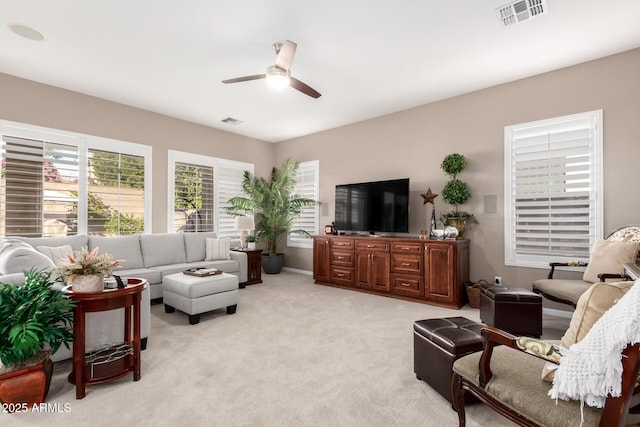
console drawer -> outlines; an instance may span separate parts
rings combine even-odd
[[[337,265],[349,267],[354,267],[354,256],[353,252],[345,251],[335,251],[331,250],[331,257],[330,261],[332,265]]]
[[[337,267],[331,269],[331,282],[336,284],[352,286],[354,285],[354,268],[341,268]]]
[[[331,244],[331,248],[337,248],[345,250],[353,250],[354,248],[354,240],[352,239],[334,238],[330,240]]]
[[[400,274],[392,274],[392,281],[391,285],[393,293],[410,296],[419,297],[424,297],[424,279],[420,276],[416,276]]]
[[[389,252],[390,245],[388,241],[371,241],[368,240],[364,241],[356,241],[356,250],[360,251],[377,252]]]
[[[422,254],[424,245],[420,241],[412,242],[400,242],[392,241],[391,245],[391,251],[395,253],[416,254]]]
[[[422,267],[423,257],[419,255],[412,255],[398,254],[392,253],[391,266],[392,272],[418,274],[422,273]]]

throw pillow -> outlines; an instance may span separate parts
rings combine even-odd
[[[37,251],[27,243],[13,239],[3,239],[0,243],[0,274],[5,275],[16,273],[22,273],[27,270],[32,269],[45,269],[52,270],[55,266],[51,260],[46,256]]]
[[[208,238],[205,240],[206,250],[206,256],[205,260],[209,261],[212,260],[226,260],[230,259],[230,239],[218,239]]]
[[[68,262],[67,254],[73,255],[73,248],[69,245],[65,245],[63,246],[55,247],[41,246],[37,246],[36,249],[41,253],[45,255],[55,263],[56,267],[58,267]]]
[[[598,240],[593,247],[589,263],[583,275],[583,280],[594,283],[599,281],[598,274],[603,273],[610,273],[614,274],[623,272],[623,264],[628,263],[635,262],[638,251],[638,244],[634,242],[622,241]]]
[[[621,298],[634,284],[633,280],[624,282],[596,282],[589,289],[583,293],[579,299],[568,328],[561,340],[560,345],[565,348],[569,348],[572,345],[582,340],[599,318]],[[556,366],[549,362],[543,368],[542,379],[546,381],[552,382]]]

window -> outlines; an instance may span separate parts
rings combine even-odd
[[[603,201],[602,188],[602,110],[505,127],[505,265],[547,268],[549,261],[588,260],[590,249],[598,238],[602,237]]]
[[[319,161],[300,162],[296,176],[296,185],[294,193],[301,197],[318,200],[319,184]],[[313,235],[318,233],[319,213],[319,206],[316,204],[312,206],[307,206],[303,208],[301,214],[298,218],[292,225],[292,230],[304,230]],[[312,238],[303,235],[295,234],[289,234],[287,241],[289,247],[296,247],[311,248],[313,243]]]
[[[235,228],[235,221],[233,216],[226,213],[227,202],[230,198],[243,195],[242,186],[243,174],[245,170],[254,173],[254,164],[237,162],[184,152],[169,150],[169,193],[168,232],[174,232],[181,231],[192,232],[215,231],[219,237],[231,237],[239,242],[239,233]]]
[[[151,206],[149,194],[144,189],[149,188],[151,147],[5,121],[0,121],[0,141],[2,157],[2,174],[0,182],[0,236],[61,236],[79,234],[119,235],[137,232],[150,231]],[[102,151],[105,146],[118,151]]]

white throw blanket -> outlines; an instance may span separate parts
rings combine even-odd
[[[596,322],[583,340],[571,346],[568,350],[564,350],[549,394],[553,399],[574,400],[580,400],[582,404],[600,408],[604,406],[607,395],[615,397],[619,396],[621,392],[621,377],[622,371],[621,352],[629,343],[634,344],[640,342],[640,280],[638,280],[628,292]]]

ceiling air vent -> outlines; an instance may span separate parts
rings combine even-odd
[[[220,120],[224,123],[232,125],[236,125],[242,123],[240,120],[230,117],[228,117],[226,118],[222,120]]]
[[[545,0],[521,0],[512,2],[496,9],[498,16],[505,26],[509,26],[538,16],[546,12],[547,8]]]

